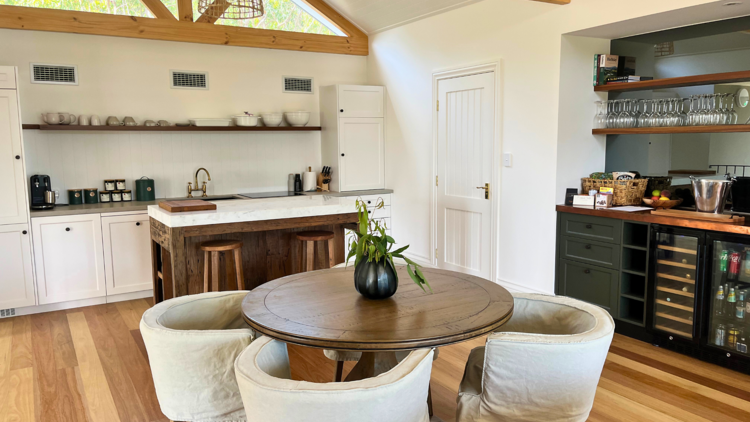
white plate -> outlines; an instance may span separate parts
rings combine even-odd
[[[213,126],[230,126],[232,121],[231,119],[204,118],[199,118],[197,119],[189,119],[190,124],[194,126],[200,126],[204,127]]]

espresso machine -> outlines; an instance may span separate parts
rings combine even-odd
[[[55,205],[55,193],[52,191],[50,177],[47,175],[33,175],[30,179],[30,187],[31,209],[37,210],[52,209]]]

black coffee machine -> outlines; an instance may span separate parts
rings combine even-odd
[[[55,205],[55,196],[53,191],[52,193],[50,177],[47,175],[32,175],[30,181],[31,209],[37,210],[52,209]]]

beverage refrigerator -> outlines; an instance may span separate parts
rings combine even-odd
[[[651,229],[649,269],[650,290],[647,302],[647,326],[654,335],[654,341],[657,345],[678,350],[702,359],[750,373],[750,356],[748,352],[750,337],[750,309],[748,304],[750,291],[750,237],[746,236],[696,230],[652,224]]]

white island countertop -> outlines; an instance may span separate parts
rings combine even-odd
[[[210,211],[202,211],[171,213],[155,205],[148,205],[148,215],[158,221],[169,227],[183,227],[220,224],[320,216],[352,213],[356,212],[355,202],[356,198],[348,197],[336,197],[321,195],[319,196],[301,196],[263,199],[239,199],[215,201],[218,209]]]

